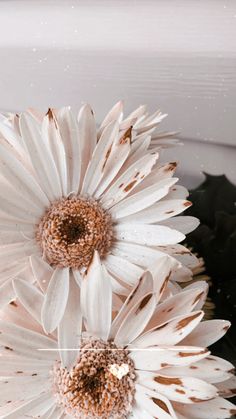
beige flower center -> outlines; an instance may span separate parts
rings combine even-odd
[[[105,255],[109,251],[112,241],[112,223],[110,215],[103,209],[97,201],[80,197],[71,197],[62,199],[52,204],[41,219],[37,227],[36,236],[37,240],[48,263],[56,267],[69,267],[78,269],[88,266],[93,256],[94,250],[98,251],[101,257]]]
[[[128,417],[132,409],[132,404],[134,399],[135,387],[135,374],[133,361],[129,358],[127,350],[118,348],[113,342],[108,343],[101,340],[88,340],[83,342],[76,365],[69,371],[61,366],[60,362],[56,363],[53,370],[53,390],[59,404],[63,407],[65,412],[75,418],[84,419],[124,419]],[[120,365],[124,370],[124,364],[126,367],[126,373],[119,377],[114,374],[111,367]]]

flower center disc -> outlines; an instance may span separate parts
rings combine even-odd
[[[124,419],[128,417],[132,409],[132,405],[135,391],[135,374],[133,361],[129,358],[126,350],[122,349],[118,349],[114,343],[107,343],[100,340],[87,341],[81,345],[80,354],[76,364],[70,371],[62,367],[60,361],[55,364],[53,372],[53,387],[58,403],[64,407],[65,411],[73,417],[83,419],[87,418],[112,419]],[[127,373],[120,378],[111,373],[111,365],[127,365]]]
[[[112,239],[112,224],[110,216],[100,205],[97,201],[81,198],[73,197],[71,198],[65,198],[52,204],[46,212],[37,227],[36,236],[45,257],[50,264],[57,267],[69,267],[77,269],[88,266],[93,256],[94,250],[99,251],[100,256],[104,256],[108,251],[111,245]]]

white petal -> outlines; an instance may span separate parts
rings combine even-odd
[[[21,279],[15,279],[13,282],[14,289],[17,297],[25,308],[32,316],[35,320],[41,324],[41,313],[43,302],[43,295],[36,287],[25,281]]]
[[[67,193],[73,192],[77,192],[79,188],[79,184],[81,177],[81,148],[82,144],[79,137],[78,126],[74,117],[69,107],[64,107],[58,111],[57,116],[58,124],[60,131],[60,133],[64,146],[66,158],[67,178]]]
[[[11,186],[19,192],[26,199],[33,201],[40,207],[49,206],[49,201],[45,193],[41,188],[29,171],[25,169],[23,165],[10,153],[0,145],[0,164],[1,174],[6,180],[10,182]]]
[[[134,187],[138,185],[151,171],[158,157],[157,153],[152,154],[150,153],[141,158],[126,170],[113,184],[103,196],[101,200],[102,205],[106,209],[110,208],[130,193]]]
[[[44,329],[46,333],[50,333],[54,331],[59,324],[64,314],[67,302],[69,291],[69,268],[56,268],[50,280],[45,297],[42,308],[42,321]]]
[[[184,234],[188,234],[194,230],[198,227],[200,222],[197,218],[190,216],[176,216],[178,217],[173,217],[159,223],[159,224],[167,226],[171,228],[173,228],[183,233]]]
[[[116,242],[112,249],[112,254],[118,256],[127,260],[130,262],[146,268],[149,266],[153,266],[158,260],[164,256],[164,253],[146,246],[143,246],[135,244],[124,242]]]
[[[175,199],[184,199],[186,200],[188,198],[189,194],[188,190],[183,186],[181,185],[174,185],[170,190],[167,196],[166,195],[166,199],[170,200]]]
[[[150,271],[152,272],[153,276],[154,284],[154,288],[157,301],[159,301],[163,295],[167,285],[172,272],[178,265],[178,263],[174,258],[170,257],[167,255],[162,254],[162,257],[157,260],[153,265],[150,265]]]
[[[178,419],[169,400],[161,394],[151,390],[139,384],[136,384],[136,393],[135,395],[136,403],[144,409],[148,411],[154,418],[167,419]]]
[[[217,383],[217,385],[216,386],[219,392],[219,395],[226,398],[234,397],[236,392],[236,376],[233,376],[228,379],[228,380]]]
[[[145,245],[146,246],[159,246],[177,243],[184,240],[185,236],[181,233],[176,230],[173,230],[168,227],[163,226],[139,224],[131,224],[129,223],[125,224],[119,223],[114,228],[114,233],[117,240]]]
[[[133,342],[134,346],[146,348],[150,346],[158,345],[175,345],[177,344],[194,329],[201,320],[204,314],[205,313],[201,312],[194,312],[188,315],[184,315],[174,318],[166,323],[159,325],[148,331]],[[197,346],[202,346],[201,344]]]
[[[120,257],[110,254],[106,256],[105,265],[107,269],[108,269],[110,273],[114,275],[115,277],[120,278],[123,282],[127,282],[130,285],[136,285],[137,282],[141,276],[143,272],[143,270],[139,267],[124,259]]]
[[[138,191],[148,187],[154,185],[163,179],[170,178],[172,177],[174,172],[175,172],[177,166],[177,162],[170,162],[172,163],[167,163],[159,165],[155,165],[155,167],[150,174],[146,177],[142,183],[135,188],[135,192],[139,192]]]
[[[189,365],[202,359],[209,355],[209,351],[203,348],[198,347],[180,346],[154,346],[149,348],[137,350],[137,347],[130,351],[130,356],[133,360],[135,364],[135,368],[143,370],[152,371],[159,370],[168,366],[182,366]]]
[[[82,317],[80,305],[80,291],[78,286],[74,278],[71,273],[70,280],[70,286],[68,299],[66,309],[63,317],[59,325],[58,330],[58,340],[59,348],[63,349],[60,353],[62,363],[68,370],[72,367],[77,357],[78,351],[80,345],[82,325]],[[70,349],[76,349],[74,351]],[[66,349],[69,349],[67,352]]]
[[[99,256],[95,251],[93,259],[82,282],[81,289],[81,296],[86,299],[81,306],[85,305],[86,313],[84,313],[86,318],[89,332],[102,339],[106,340],[110,331],[112,307],[112,291],[110,282],[105,269],[101,264]]]
[[[84,105],[80,110],[78,117],[78,130],[79,138],[78,140],[80,145],[81,153],[81,182],[83,181],[84,175],[91,158],[94,149],[97,141],[96,124],[93,112],[89,105]],[[76,165],[74,169],[76,171]]]
[[[127,315],[121,324],[121,325],[116,334],[114,341],[119,345],[126,345],[133,341],[144,329],[152,316],[156,306],[156,298],[151,292],[143,297],[132,307]]]
[[[234,366],[229,362],[225,360],[218,357],[209,354],[206,358],[192,364],[188,366],[174,367],[168,367],[164,369],[164,374],[170,376],[180,375],[183,377],[187,376],[192,377],[198,378],[210,383],[215,383],[222,382],[228,379],[232,376],[234,370]]]
[[[120,101],[113,106],[106,116],[101,124],[100,129],[100,130],[106,126],[111,122],[115,120],[121,121],[123,113],[123,103],[124,102]]]
[[[0,286],[0,307],[1,309],[5,306],[11,301],[15,298],[15,294],[14,290],[12,286],[12,281],[10,280],[8,280]]]
[[[18,377],[7,377],[7,379],[1,376],[0,383],[0,405],[4,404],[8,402],[10,397],[17,400],[28,400],[33,398],[42,392],[50,388],[50,383],[48,378],[37,376],[38,375],[32,376],[33,375],[24,377],[19,374]]]
[[[153,279],[151,274],[148,271],[143,273],[143,274],[139,280],[137,285],[132,290],[128,296],[120,310],[112,323],[109,339],[114,338],[119,328],[123,321],[130,311],[136,304],[142,298],[146,295],[153,291]]]
[[[150,329],[156,326],[163,324],[167,322],[174,317],[187,314],[191,312],[198,302],[202,295],[208,288],[207,283],[201,282],[198,289],[188,290],[183,290],[178,294],[170,297],[160,304],[158,305],[152,318],[148,326]]]
[[[117,137],[118,137],[119,127],[117,122],[112,122],[104,129],[100,139],[96,146],[92,155],[85,174],[81,191],[81,194],[87,193],[91,196],[94,192],[103,176],[104,171],[108,162],[109,156],[112,151],[113,145]]]
[[[204,346],[207,347],[211,345],[217,341],[222,338],[229,328],[230,326],[230,321],[212,319],[214,320],[208,320],[203,322],[198,325],[194,331],[181,342],[181,344],[188,345]]]
[[[193,419],[209,419],[207,418],[222,419],[229,418],[236,413],[236,410],[234,405],[228,401],[222,398],[218,397],[211,400],[205,402],[197,403],[191,405],[183,404],[178,404],[177,408],[179,412],[183,414],[185,417]]]
[[[36,411],[36,415],[38,414],[38,410],[39,412],[43,406],[47,409],[55,403],[55,399],[54,397],[50,397],[50,393],[46,392],[47,393],[43,393],[31,400],[17,408],[15,410],[8,414],[4,415],[4,419],[13,419],[24,418],[28,416],[28,414],[31,414],[33,410]]]
[[[49,109],[46,115],[43,119],[42,126],[42,135],[52,154],[57,171],[59,176],[62,192],[65,197],[69,191],[67,187],[67,164],[65,152],[65,148],[61,136],[57,119],[55,113],[53,109]]]
[[[112,148],[110,155],[106,164],[103,172],[103,176],[94,194],[94,198],[99,198],[109,185],[115,178],[120,169],[123,168],[123,165],[127,158],[130,152],[130,137],[131,135],[129,130],[120,138],[118,137],[120,141],[116,141]]]
[[[164,252],[172,256],[177,259],[180,263],[186,266],[191,269],[199,265],[199,261],[197,257],[187,248],[184,246],[180,244],[176,244],[174,245],[159,247],[159,250]]]
[[[46,146],[42,138],[42,135],[37,124],[31,115],[26,113],[20,115],[20,127],[23,140],[33,166],[40,184],[42,188],[46,194],[49,200],[58,199],[62,194],[59,177],[52,155],[50,151]]]
[[[34,240],[31,241],[14,243],[3,246],[0,247],[0,263],[10,264],[11,263],[15,264],[14,263],[19,260],[38,252],[38,246],[35,242]]]
[[[189,404],[194,403],[196,399],[198,402],[208,400],[217,396],[217,389],[212,385],[202,380],[190,377],[172,376],[174,377],[169,376],[161,375],[157,373],[146,372],[142,373],[141,370],[138,374],[138,380],[142,385],[146,386],[152,390],[156,391],[166,397],[170,400]]]
[[[30,261],[32,269],[35,279],[38,283],[43,292],[46,292],[49,282],[53,273],[53,270],[49,264],[43,260],[41,256],[33,255],[30,257]]]
[[[0,358],[0,362],[1,376],[13,376],[18,377],[22,375],[27,376],[32,376],[33,373],[39,376],[43,376],[48,377],[50,370],[52,366],[52,361],[44,360],[34,360],[21,357],[1,356]]]
[[[138,221],[142,223],[139,211],[143,210],[148,207],[149,207],[162,198],[167,194],[170,187],[172,185],[179,180],[176,178],[171,178],[169,179],[165,179],[137,193],[135,193],[131,196],[123,200],[111,209],[111,213],[114,218],[128,217],[124,219],[133,222],[133,214],[137,213],[134,218],[134,222],[136,222],[136,216]]]

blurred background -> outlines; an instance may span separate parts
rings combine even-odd
[[[188,243],[205,261],[207,274],[212,278],[211,296],[214,308],[213,316],[228,318],[233,321],[236,305],[236,214],[235,210],[236,154],[236,2],[231,0],[206,0],[202,2],[194,0],[115,0],[44,0],[31,1],[15,0],[1,0],[0,6],[0,111],[21,111],[31,106],[44,110],[50,107],[70,105],[76,110],[85,102],[90,102],[95,112],[97,120],[101,121],[111,106],[121,98],[125,101],[127,114],[141,104],[147,104],[150,113],[159,108],[169,115],[161,125],[164,130],[178,131],[185,145],[164,151],[162,158],[179,161],[178,173],[181,183],[192,190],[190,197],[195,205],[188,211],[201,219],[202,225],[187,238]],[[214,350],[235,361],[235,324],[228,335]],[[210,174],[204,182],[204,171]]]

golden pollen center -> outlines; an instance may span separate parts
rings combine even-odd
[[[134,399],[135,387],[135,374],[133,361],[129,358],[127,350],[117,348],[115,344],[111,342],[105,342],[101,340],[87,340],[82,343],[79,356],[75,365],[70,371],[62,367],[60,362],[55,363],[53,371],[53,390],[56,396],[58,403],[64,408],[65,412],[69,414],[73,417],[82,419],[89,418],[93,419],[97,418],[102,419],[124,419],[128,417],[132,409],[132,404]],[[111,365],[128,365],[127,373],[118,379],[111,371]]]
[[[112,221],[110,216],[101,206],[97,201],[80,197],[71,197],[62,199],[52,204],[47,210],[37,226],[36,235],[37,240],[47,261],[53,266],[58,267],[69,267],[79,269],[88,266],[93,256],[94,250],[98,251],[101,257],[105,256],[111,247],[112,239]]]

